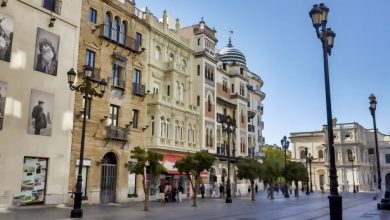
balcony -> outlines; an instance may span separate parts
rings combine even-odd
[[[145,85],[143,85],[139,83],[133,83],[133,94],[135,95],[144,97],[145,95]]]
[[[135,39],[128,36],[112,28],[105,25],[106,24],[102,24],[97,26],[99,30],[99,37],[100,37],[114,43],[131,51],[135,53],[140,53],[143,51],[140,46],[139,41],[138,43]],[[111,33],[116,32],[116,35],[115,35]]]
[[[128,129],[115,126],[107,126],[106,131],[106,138],[115,140],[126,141],[128,140]]]
[[[261,114],[263,114],[263,105],[259,105],[258,107],[257,105],[257,110],[260,111]]]
[[[118,88],[124,90],[126,88],[126,84],[125,80],[118,78],[112,78],[112,87]]]
[[[100,73],[100,69],[96,68],[93,68],[92,66],[92,75],[91,80],[97,82],[99,82],[101,80]],[[77,72],[82,73],[83,73],[83,70],[80,70]],[[83,76],[84,78],[84,75]]]
[[[255,126],[253,125],[248,124],[248,132],[255,132]]]

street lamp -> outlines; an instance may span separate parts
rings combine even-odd
[[[323,53],[324,66],[325,84],[326,100],[327,120],[328,140],[329,158],[329,168],[330,190],[329,200],[330,216],[330,220],[342,219],[342,198],[339,194],[337,189],[338,185],[337,178],[337,172],[335,164],[335,158],[333,142],[333,129],[332,120],[331,101],[330,92],[329,75],[328,58],[328,54],[331,55],[331,50],[334,44],[335,33],[331,29],[326,27],[327,23],[327,17],[330,10],[322,3],[319,5],[315,4],[309,13],[310,16],[318,37],[322,43]],[[321,27],[321,30],[318,29]]]
[[[309,154],[308,159],[309,167],[310,173],[309,171],[310,181],[310,193],[313,193],[312,180],[312,165],[311,167],[312,163],[313,159],[314,159],[312,155],[309,153],[308,156]]]
[[[353,183],[353,193],[356,193],[355,181],[354,176],[354,170],[353,163],[355,159],[355,156],[352,155],[352,151],[350,150],[348,150],[348,159],[350,163],[351,161],[352,167]]]
[[[375,115],[376,107],[377,102],[374,94],[369,95],[370,105],[369,109],[371,113],[373,119],[374,131],[375,142],[376,152],[377,165],[378,181],[378,190],[381,191],[381,180],[382,182],[381,175],[380,162],[379,158],[378,141],[377,136],[376,119]],[[389,210],[390,210],[390,191],[389,187],[386,187],[385,192],[384,198],[381,201],[377,206],[378,209]]]
[[[284,136],[281,141],[282,148],[283,148],[285,152],[284,165],[284,169],[286,166],[287,161],[286,154],[287,150],[289,146],[290,142],[288,141],[286,136]],[[286,179],[285,190],[285,198],[289,198],[288,186],[287,181]]]
[[[236,127],[236,120],[231,118],[229,115],[226,115],[226,106],[225,109],[223,117],[221,121],[223,131],[226,131],[228,138],[227,145],[227,149],[228,169],[228,174],[226,190],[227,195],[226,199],[226,203],[232,203],[231,193],[230,180],[230,134],[235,131]]]
[[[307,175],[309,178],[308,168],[307,170],[308,166],[308,149],[309,148],[305,147],[305,157],[306,167]],[[310,195],[309,186],[309,180],[307,180],[306,185],[306,195]]]
[[[85,98],[84,104],[83,117],[82,132],[80,152],[79,163],[75,195],[74,204],[73,208],[71,212],[71,218],[81,218],[83,215],[83,210],[81,209],[82,191],[82,173],[84,153],[85,133],[86,128],[87,106],[87,102],[89,102],[89,97],[95,96],[101,98],[103,97],[107,83],[104,79],[98,82],[98,84],[95,88],[99,87],[100,92],[98,92],[92,87],[93,79],[92,81],[93,70],[90,66],[85,66],[83,71],[84,75],[83,81],[78,85],[74,85],[74,81],[77,74],[73,68],[69,70],[67,74],[69,86],[71,91],[75,91],[79,92],[84,95],[84,100]]]

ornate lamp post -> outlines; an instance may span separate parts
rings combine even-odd
[[[378,190],[381,191],[381,181],[382,183],[381,174],[380,163],[378,145],[377,132],[376,123],[376,119],[375,115],[376,107],[377,102],[374,94],[369,95],[370,105],[369,109],[371,113],[373,119],[374,131],[375,142],[376,156],[377,163],[378,183]],[[390,191],[389,187],[386,187],[385,192],[384,198],[381,201],[377,206],[378,209],[389,210],[390,210]]]
[[[333,47],[334,42],[335,34],[331,29],[326,27],[327,25],[327,18],[329,10],[322,2],[320,5],[315,4],[311,10],[309,14],[318,37],[322,43],[324,64],[325,86],[326,99],[327,119],[328,140],[329,158],[329,168],[330,190],[329,200],[330,216],[330,220],[342,219],[342,198],[339,194],[337,189],[338,185],[337,178],[337,172],[335,164],[335,158],[333,142],[333,133],[332,118],[331,103],[330,92],[329,75],[328,58],[328,54],[331,55],[331,50]],[[318,29],[321,27],[321,30]]]
[[[354,170],[353,163],[355,159],[355,156],[352,155],[352,151],[349,150],[348,153],[348,158],[349,162],[351,162],[352,167],[353,183],[353,193],[356,193],[355,181],[354,176]]]
[[[69,70],[67,74],[69,86],[71,91],[75,91],[79,92],[84,95],[85,100],[84,103],[83,118],[82,131],[80,152],[79,163],[75,195],[74,204],[73,208],[71,212],[71,218],[81,218],[83,215],[83,210],[81,209],[82,191],[82,173],[84,153],[85,133],[86,127],[87,105],[89,101],[89,97],[95,96],[101,98],[103,97],[105,90],[107,84],[105,80],[101,80],[95,88],[99,87],[100,92],[97,92],[92,86],[93,81],[92,78],[93,71],[91,67],[87,66],[84,66],[84,77],[82,82],[78,85],[74,85],[74,81],[77,75],[73,68]]]
[[[226,131],[228,138],[227,145],[227,149],[228,169],[228,173],[226,191],[227,195],[226,199],[226,203],[232,203],[231,193],[230,178],[230,135],[235,131],[236,127],[236,123],[235,119],[232,119],[228,114],[226,117],[226,110],[225,113],[221,121],[223,131]]]
[[[308,149],[309,148],[305,147],[305,157],[306,167],[307,175],[309,178],[308,167]],[[309,186],[309,179],[306,183],[306,195],[310,195]]]
[[[286,154],[287,150],[289,146],[290,142],[288,141],[286,136],[284,136],[281,141],[282,148],[283,148],[285,152],[284,165],[284,169],[286,166],[287,161]],[[288,186],[287,181],[286,179],[285,190],[285,198],[289,198]]]
[[[308,157],[309,169],[310,185],[310,193],[313,193],[312,180],[312,165],[311,167],[312,163],[313,159],[314,159],[312,155],[310,153],[307,155],[309,155]]]

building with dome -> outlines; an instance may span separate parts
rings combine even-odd
[[[248,69],[245,56],[240,50],[234,47],[230,38],[228,44],[221,50],[216,49],[217,40],[216,35],[216,30],[206,25],[205,21],[202,19],[198,24],[185,28],[180,31],[183,35],[193,39],[195,55],[194,62],[195,71],[194,72],[197,78],[193,81],[194,90],[201,116],[199,125],[201,130],[199,137],[200,148],[208,151],[216,156],[216,160],[214,165],[210,171],[208,176],[203,176],[202,182],[205,183],[208,192],[218,191],[218,187],[222,182],[225,186],[227,182],[228,168],[227,161],[228,149],[230,152],[230,159],[232,163],[230,171],[230,178],[232,193],[239,194],[247,194],[248,182],[239,180],[236,176],[237,170],[234,164],[238,158],[250,157],[261,160],[263,155],[262,150],[264,139],[262,132],[264,125],[262,118],[263,108],[262,101],[266,95],[260,90],[264,83],[259,76]],[[230,144],[228,148],[228,136],[226,131],[222,127],[222,120],[224,115],[229,116],[236,122],[236,128],[229,138]]]

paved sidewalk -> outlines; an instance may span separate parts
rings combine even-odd
[[[198,207],[192,207],[192,200],[188,199],[180,203],[168,203],[164,206],[157,202],[150,202],[150,212],[143,212],[143,202],[134,202],[123,204],[89,205],[83,205],[84,215],[83,219],[88,220],[100,220],[107,219],[111,220],[128,219],[165,219],[169,220],[190,219],[253,220],[257,219],[261,220],[276,219],[291,220],[318,219],[329,219],[328,194],[322,194],[318,192],[310,195],[306,195],[300,192],[300,197],[296,197],[284,198],[282,194],[276,195],[274,200],[270,200],[266,199],[265,192],[259,192],[256,199],[253,203],[248,196],[237,197],[233,197],[233,203],[227,205],[222,197],[214,199],[208,198],[204,199],[198,198]],[[359,193],[355,194],[347,193],[343,193],[343,215],[345,220],[362,219],[377,220],[375,219],[390,220],[390,211],[376,210],[376,205],[377,201],[372,200],[373,193]],[[13,209],[8,213],[0,213],[0,220],[68,220],[70,215],[71,207],[60,208],[52,207],[22,207]]]

